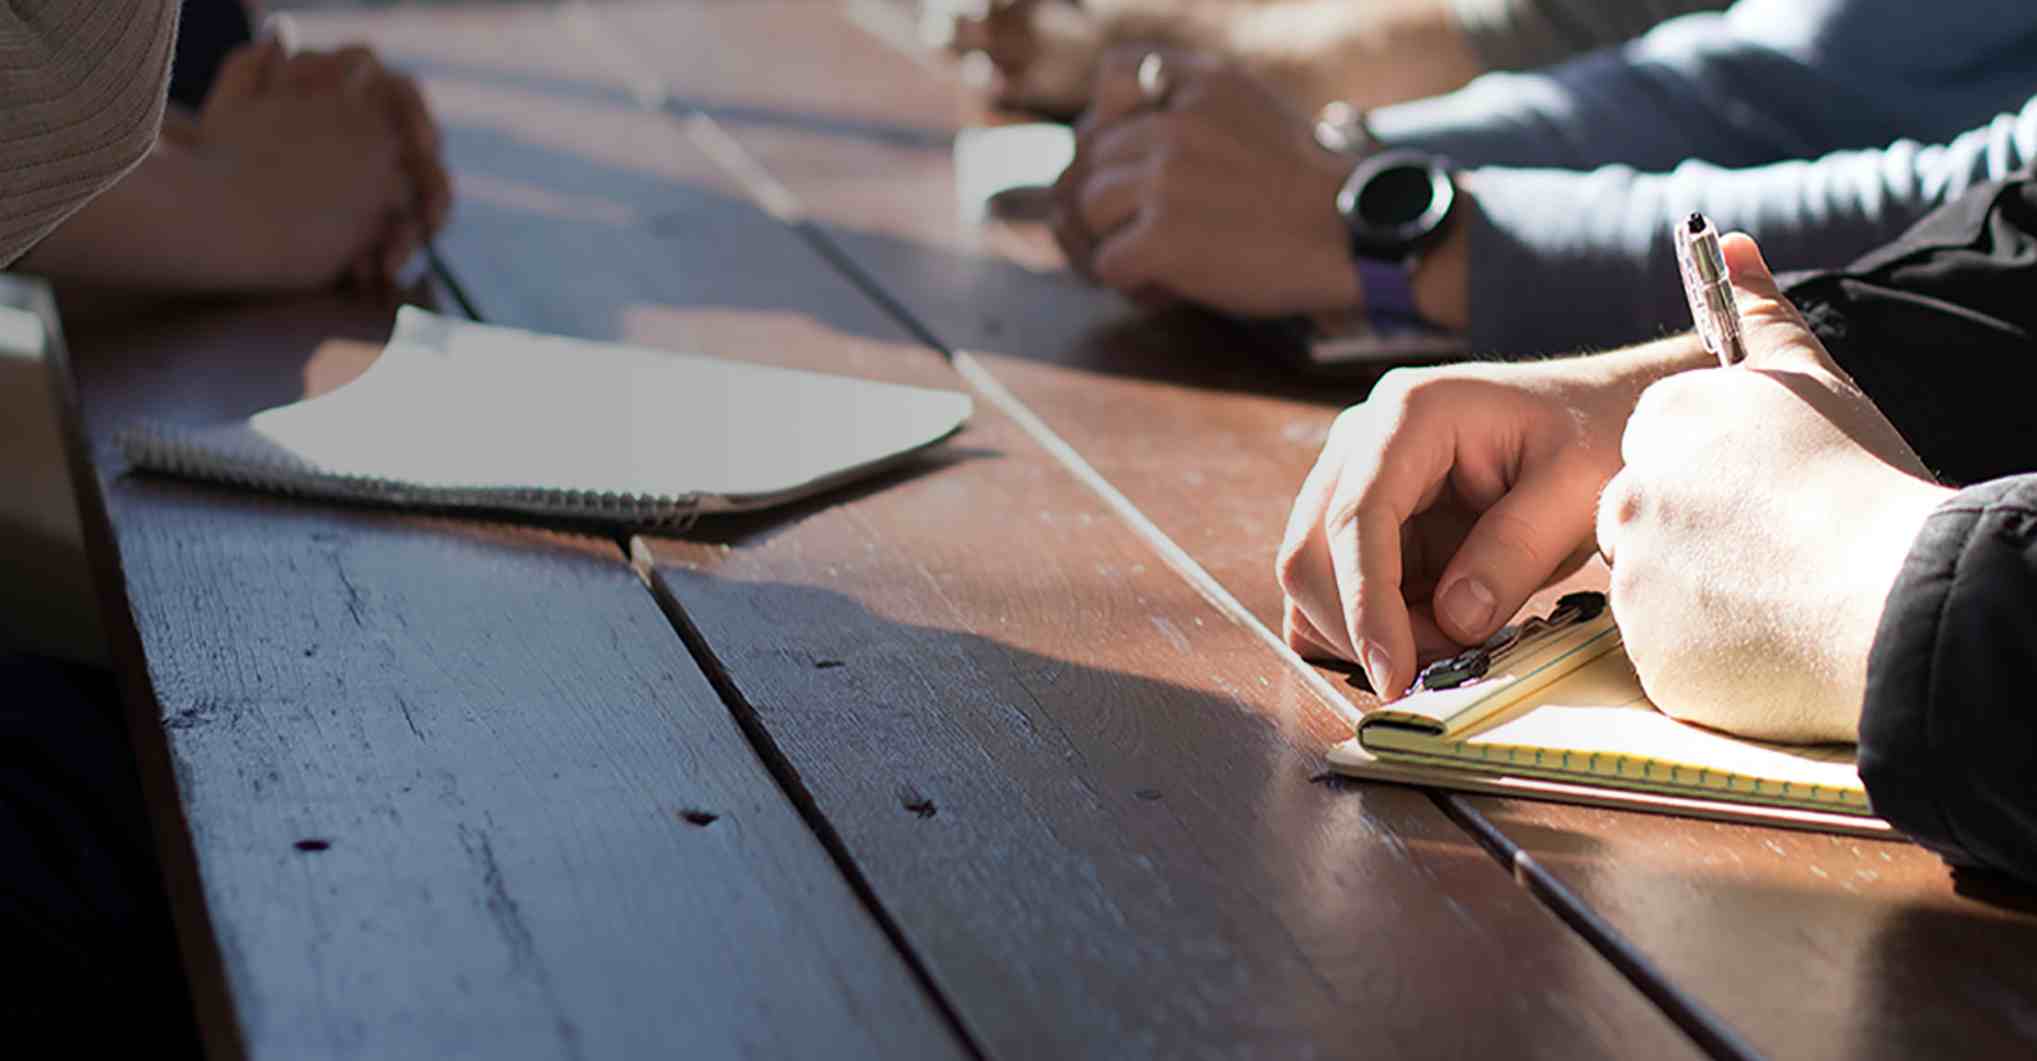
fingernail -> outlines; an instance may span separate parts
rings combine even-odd
[[[1383,697],[1387,695],[1386,682],[1392,677],[1391,659],[1381,647],[1369,644],[1364,651],[1364,663],[1369,681],[1375,693]]]
[[[1443,613],[1459,631],[1472,634],[1482,632],[1490,622],[1496,607],[1496,598],[1490,589],[1481,581],[1473,577],[1459,579],[1446,593],[1441,602]]]

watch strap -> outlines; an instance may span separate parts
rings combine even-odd
[[[1408,322],[1419,320],[1412,289],[1412,271],[1418,259],[1412,256],[1402,260],[1389,260],[1360,254],[1353,257],[1359,278],[1362,301],[1366,317],[1376,323],[1384,319]]]

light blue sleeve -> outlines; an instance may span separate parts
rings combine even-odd
[[[1587,172],[1489,167],[1464,176],[1476,207],[1468,211],[1470,343],[1475,351],[1512,356],[1611,347],[1690,327],[1668,231],[1692,210],[1704,210],[1722,230],[1753,233],[1775,270],[1837,267],[1894,238],[1925,214],[1977,184],[2002,178],[2037,161],[2037,97],[2015,114],[2007,114],[1940,145],[1901,141],[1882,149],[1836,152],[1817,159],[1733,170],[1694,160],[1655,175],[1616,165]]]
[[[1586,169],[1617,163],[1659,172],[1692,157],[1727,166],[1747,166],[1886,144],[1902,137],[1941,143],[2022,102],[2037,86],[2037,3],[1980,0],[1741,0],[1724,13],[1697,13],[1668,21],[1624,46],[1592,53],[1538,72],[1490,74],[1451,94],[1371,112],[1373,130],[1388,144],[1428,149],[1468,166],[1499,165]]]

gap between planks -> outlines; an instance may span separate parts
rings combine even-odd
[[[1467,832],[1503,865],[1510,867],[1515,882],[1539,899],[1633,984],[1702,1049],[1715,1058],[1754,1061],[1763,1056],[1708,1007],[1675,988],[1662,971],[1550,871],[1463,800],[1449,793],[1432,791],[1427,793],[1438,808]]]
[[[565,0],[558,11],[573,39],[602,56],[626,80],[639,107],[677,122],[680,134],[738,183],[760,209],[784,224],[879,309],[921,343],[946,358],[968,386],[1013,421],[1102,502],[1218,612],[1261,642],[1334,714],[1354,724],[1360,713],[1328,682],[1016,395],[1003,385],[975,354],[948,346],[813,222],[800,199],[708,114],[675,107],[668,84],[605,29],[595,8],[584,0]],[[1427,791],[1432,802],[1486,851],[1520,885],[1584,940],[1706,1053],[1723,1061],[1754,1061],[1762,1056],[1718,1016],[1677,987],[1629,941],[1471,805],[1447,792]],[[632,536],[617,543],[756,750],[971,1053],[979,1059],[985,1055],[882,903],[774,740],[742,706],[741,696],[679,603],[657,585],[649,552]],[[845,0],[846,20],[924,69],[925,57],[870,21],[871,0]],[[457,299],[467,301],[449,270],[440,269]]]
[[[647,591],[695,664],[700,668],[749,745],[806,826],[811,830],[857,899],[901,957],[913,977],[969,1057],[982,1061],[987,1057],[894,918],[889,913],[804,784],[798,772],[744,701],[729,675],[681,606],[654,578],[654,558],[638,536],[626,532],[609,539]],[[428,257],[432,276],[456,304],[457,312],[476,323],[487,323],[444,258],[432,249]]]

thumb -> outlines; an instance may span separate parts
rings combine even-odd
[[[1756,242],[1745,233],[1735,232],[1722,237],[1720,243],[1741,318],[1743,336],[1750,360],[1758,363],[1785,352],[1801,353],[1806,345],[1814,350],[1822,350],[1797,310],[1782,293]]]
[[[244,100],[264,94],[273,83],[285,57],[282,43],[275,36],[269,36],[233,51],[222,64],[206,102]]]
[[[1575,472],[1550,467],[1526,476],[1480,516],[1444,569],[1433,598],[1438,625],[1448,636],[1462,644],[1477,644],[1490,636],[1526,603],[1593,532],[1593,486]]]

